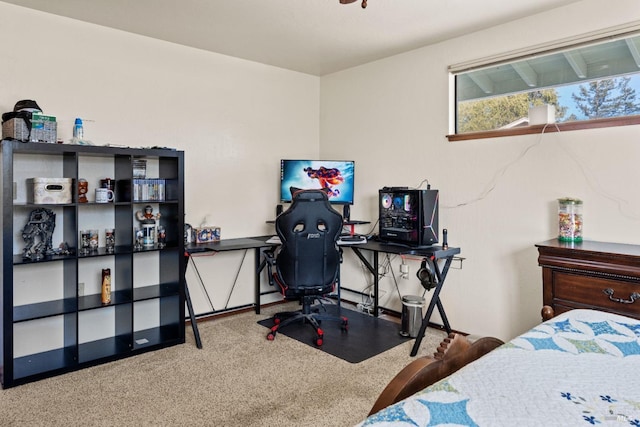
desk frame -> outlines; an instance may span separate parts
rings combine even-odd
[[[433,291],[433,293],[411,352],[412,357],[416,355],[419,348],[434,309],[437,308],[448,334],[452,331],[439,295],[443,286],[454,256],[460,253],[460,248],[449,247],[445,249],[440,246],[434,246],[415,248],[402,245],[370,241],[364,244],[348,245],[362,262],[373,276],[374,280],[374,316],[378,317],[379,303],[378,299],[379,285],[379,278],[378,273],[380,252],[401,255],[411,255],[423,257],[431,257],[434,261],[437,284]],[[185,256],[187,260],[193,254],[208,252],[217,252],[254,249],[254,305],[256,314],[260,314],[260,301],[261,297],[260,284],[260,275],[266,264],[262,257],[262,250],[276,245],[265,242],[270,236],[259,237],[230,239],[203,244],[191,244],[185,247]],[[197,348],[202,348],[201,341],[187,283],[185,279],[185,296],[196,341]],[[373,253],[373,266],[367,259],[361,251],[369,251]],[[444,260],[444,264],[441,268],[438,261]],[[185,261],[185,274],[187,263]],[[340,282],[338,290],[342,287]],[[337,296],[340,298],[340,291]]]
[[[423,257],[429,257],[434,260],[435,270],[434,274],[437,276],[437,284],[433,291],[433,293],[410,355],[414,357],[417,353],[434,309],[436,306],[445,326],[444,327],[449,335],[452,331],[439,295],[443,286],[454,256],[460,253],[460,248],[449,247],[445,249],[440,246],[434,246],[414,248],[403,245],[370,241],[365,244],[355,245],[350,245],[353,251],[373,276],[374,280],[374,316],[378,316],[379,268],[379,252],[401,255],[411,255]],[[373,266],[365,257],[361,251],[373,251]],[[444,259],[444,265],[440,267],[438,261]]]
[[[254,299],[255,313],[260,315],[260,299],[261,295],[260,288],[260,274],[265,265],[265,261],[261,261],[262,254],[262,250],[275,245],[266,242],[269,236],[265,237],[226,239],[216,242],[197,244],[190,244],[185,247],[185,255],[186,261],[194,254],[209,252],[221,252],[254,249]],[[202,345],[200,336],[192,303],[187,284],[185,278],[185,297],[196,342],[197,347],[201,349]],[[186,274],[187,263],[185,261],[185,276]]]

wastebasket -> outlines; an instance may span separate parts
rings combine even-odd
[[[407,336],[412,338],[416,338],[420,329],[422,321],[422,309],[425,303],[425,299],[420,296],[410,295],[402,296],[402,302],[403,306],[402,308],[401,329],[400,334],[403,336]]]

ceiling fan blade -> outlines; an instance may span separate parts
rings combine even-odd
[[[349,4],[357,1],[359,0],[339,0],[340,4]],[[367,7],[367,0],[362,0],[362,2],[361,6],[363,9]]]

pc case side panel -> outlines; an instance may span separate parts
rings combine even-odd
[[[420,198],[421,200],[420,214],[421,218],[421,238],[419,244],[422,246],[426,246],[435,244],[439,242],[439,190],[421,190]]]

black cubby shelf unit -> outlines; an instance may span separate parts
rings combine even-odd
[[[184,152],[170,149],[146,149],[60,144],[30,143],[2,140],[2,271],[0,286],[0,309],[2,313],[0,371],[1,387],[6,388],[185,342],[184,219]],[[139,249],[134,245],[135,229],[141,226],[135,214],[151,204],[155,215],[160,214],[157,223],[166,229],[166,245],[161,248],[156,244]],[[38,233],[32,243],[23,235],[26,225],[34,222],[30,213],[43,207],[56,216],[52,239],[53,254],[40,253],[38,246],[47,243]],[[146,160],[146,175],[164,184],[162,200],[132,200],[133,165],[139,160]],[[54,201],[35,197],[30,178],[62,178],[70,184],[70,191]],[[93,195],[101,180],[108,177],[115,181],[115,199],[108,203],[96,203]],[[81,252],[81,230],[98,230],[98,247]],[[101,295],[102,269],[110,269],[112,290],[110,303],[103,305]],[[80,179],[85,179],[89,184],[88,201],[78,201],[77,188]],[[104,229],[113,229],[116,242],[114,250],[108,251],[105,246]],[[23,257],[23,251],[28,246],[41,256]]]

